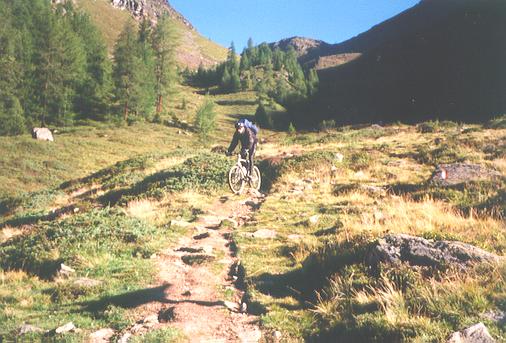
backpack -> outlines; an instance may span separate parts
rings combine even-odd
[[[257,126],[250,121],[246,119],[241,119],[240,118],[239,123],[243,123],[245,127],[249,128],[251,130],[256,134],[254,135],[258,135],[259,129]]]

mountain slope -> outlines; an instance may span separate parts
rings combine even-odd
[[[480,1],[426,0],[416,6],[352,39],[331,47],[318,57],[350,53],[361,54],[359,58],[338,67],[320,71],[320,92],[305,110],[315,114],[310,117],[320,120],[333,118],[339,122],[403,121],[410,122],[437,118],[473,122],[482,121],[506,112],[506,68],[502,67],[506,59],[506,4],[499,0]]]
[[[129,18],[139,19],[146,17],[155,22],[162,13],[167,13],[174,19],[181,33],[181,45],[178,58],[182,66],[194,69],[198,67],[201,63],[206,66],[209,66],[226,59],[227,49],[215,43],[199,34],[189,21],[178,12],[167,2],[163,0],[75,0],[76,5],[86,11],[100,29],[103,34],[110,51],[111,51],[118,36],[126,22]]]

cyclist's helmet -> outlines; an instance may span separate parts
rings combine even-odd
[[[237,129],[238,129],[245,126],[244,122],[238,121],[240,122],[236,122],[235,127]]]

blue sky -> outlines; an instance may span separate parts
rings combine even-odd
[[[250,36],[256,44],[263,42],[271,42],[294,36],[301,36],[324,40],[330,43],[337,43],[352,37],[393,16],[417,4],[420,0],[169,0],[169,3],[185,16],[203,35],[224,46],[228,47],[233,40],[240,53]]]

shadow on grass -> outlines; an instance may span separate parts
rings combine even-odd
[[[25,216],[17,217],[5,221],[0,223],[0,229],[6,226],[15,227],[20,227],[26,225],[30,225],[38,223],[40,221],[52,221],[62,216],[67,214],[74,213],[76,205],[72,204],[73,205],[66,206],[58,209],[48,214],[30,214]]]
[[[327,286],[329,277],[340,271],[345,267],[363,262],[372,242],[371,238],[367,237],[359,237],[356,240],[337,244],[328,244],[310,254],[303,262],[301,267],[294,269],[282,274],[264,273],[251,279],[257,290],[262,293],[276,298],[293,297],[299,301],[301,307],[305,307],[307,303],[315,300],[316,293]]]
[[[166,293],[170,288],[172,284],[165,284],[157,287],[143,289],[125,293],[119,295],[102,297],[101,299],[78,304],[82,308],[78,311],[99,312],[105,310],[108,306],[112,305],[126,309],[132,309],[146,304],[153,303],[175,304],[184,303],[191,303],[206,307],[224,307],[224,301],[189,300],[172,300],[168,298]]]
[[[254,105],[258,104],[256,100],[247,100],[239,99],[237,100],[220,100],[216,101],[216,104],[223,106],[239,106]]]

